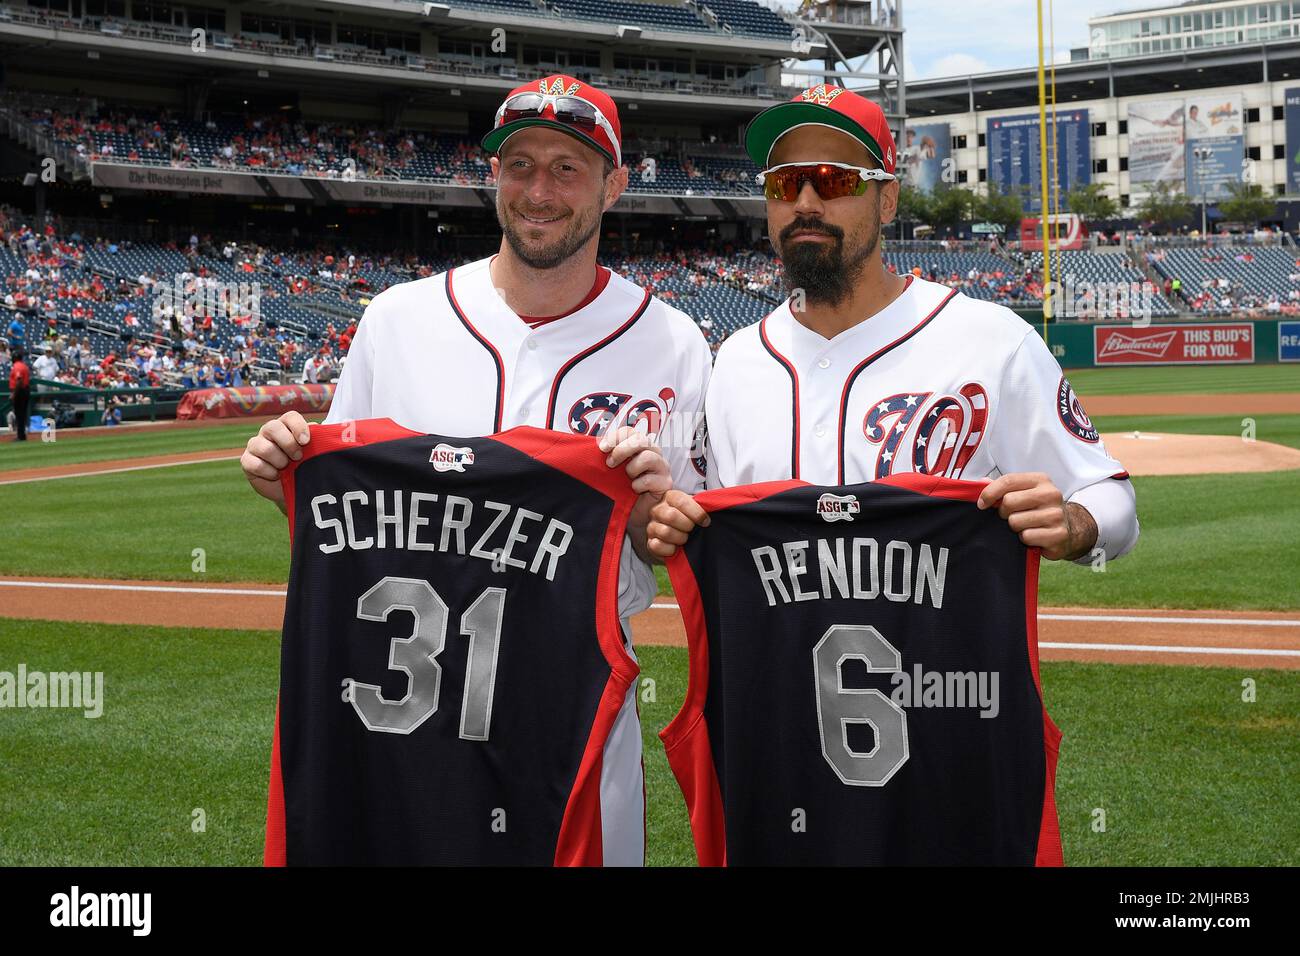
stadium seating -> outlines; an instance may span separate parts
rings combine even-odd
[[[202,121],[177,118],[162,112],[104,109],[100,114],[74,116],[50,110],[25,110],[24,115],[88,158],[149,165],[277,171],[300,176],[382,178],[474,186],[488,185],[490,174],[488,159],[477,143],[460,137],[408,131],[383,132],[334,124],[291,123],[274,115],[236,120],[223,117]],[[630,178],[629,192],[733,196],[759,196],[752,163],[745,159],[693,155],[689,144],[683,145],[679,156],[658,154],[655,182],[644,182],[635,170]],[[636,165],[641,157],[628,155],[629,164]]]
[[[696,13],[688,7],[660,4],[631,2],[627,0],[550,0],[549,7],[563,16],[599,22],[642,26],[650,30],[685,32],[712,32],[712,28],[702,21]]]
[[[1068,294],[1067,280],[1072,281],[1077,292],[1084,282],[1095,287],[1102,283],[1112,287],[1150,284],[1149,281],[1131,260],[1118,250],[1102,253],[1084,250],[1063,250],[1053,260],[1054,272],[1059,273],[1055,278],[1065,286],[1063,291]],[[1176,315],[1176,311],[1158,289],[1152,289],[1152,316],[1165,317]],[[1036,276],[1041,275],[1043,260],[1041,251],[1030,255],[1026,262],[1027,268]]]
[[[1300,305],[1300,258],[1294,248],[1244,246],[1237,248],[1170,248],[1153,251],[1148,260],[1160,277],[1181,281],[1180,297],[1184,306],[1198,314],[1225,314],[1254,309],[1272,313],[1294,314]]]
[[[771,10],[748,0],[699,0],[700,6],[709,8],[732,33],[789,40],[794,35],[792,26]]]

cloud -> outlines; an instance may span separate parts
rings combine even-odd
[[[904,4],[905,64],[917,67],[907,73],[909,78],[919,79],[1030,67],[1037,64],[1037,17],[1035,0],[999,0],[993,3],[960,3],[953,0],[907,0]],[[1088,45],[1088,17],[1114,13],[1118,0],[1057,0],[1055,7],[1055,62],[1069,62],[1069,49]]]
[[[924,71],[909,75],[909,79],[926,79],[936,77],[952,77],[989,72],[994,68],[985,60],[977,56],[963,52],[953,52],[942,56],[929,64]]]

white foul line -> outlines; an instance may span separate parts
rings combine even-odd
[[[1080,642],[1040,642],[1039,649],[1048,649],[1137,652],[1165,652],[1170,653],[1300,657],[1300,650],[1202,647],[1092,643]]]
[[[0,579],[0,586],[58,589],[252,596],[286,597],[287,591],[232,588],[202,588],[177,586],[123,585],[95,583],[5,580]],[[1092,643],[1082,642],[1039,642],[1040,649],[1206,654],[1285,657],[1300,657],[1300,650]],[[1106,620],[1132,622],[1288,625],[1300,625],[1300,621],[1196,618],[1149,618],[1134,616],[1040,615],[1040,619],[1073,621]],[[652,604],[650,609],[680,609],[678,604],[665,602]]]
[[[233,461],[239,460],[240,456],[218,457],[192,460],[122,467],[64,474],[0,480],[0,486],[72,478],[87,477],[160,468],[203,463]]]
[[[1081,622],[1095,621],[1102,622],[1168,624],[1231,625],[1300,627],[1300,620],[1280,619],[1220,618],[1181,617],[1152,617],[1133,615],[1044,614],[1043,614],[1038,614],[1038,620]],[[650,609],[680,609],[677,603],[654,603]]]
[[[1175,617],[1152,617],[1132,615],[1090,615],[1038,614],[1038,620],[1069,621],[1087,621],[1131,623],[1187,624],[1220,625],[1284,626],[1300,626],[1300,620],[1279,619],[1215,618]]]
[[[266,590],[227,588],[204,588],[177,586],[120,585],[94,583],[0,580],[0,586],[85,590],[93,590],[223,595],[286,597],[286,590]]]

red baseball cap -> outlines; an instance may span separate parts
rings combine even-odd
[[[777,140],[786,133],[801,126],[816,125],[837,129],[859,140],[887,173],[894,173],[896,161],[895,142],[884,113],[876,103],[850,90],[833,85],[819,84],[800,93],[790,101],[770,107],[756,116],[746,129],[745,146],[751,160],[762,169],[767,168],[771,152]]]
[[[506,140],[515,132],[533,126],[544,126],[568,133],[609,158],[616,166],[621,165],[621,127],[616,105],[609,95],[584,82],[565,74],[556,74],[521,85],[508,94],[497,112],[494,129],[484,136],[481,142],[482,147],[490,153],[499,153]],[[593,108],[594,118],[589,124],[585,116],[574,116],[575,122],[566,122],[557,118],[557,98],[575,98]],[[537,114],[506,121],[506,106],[511,100],[525,94],[537,95]],[[564,115],[573,116],[570,110],[560,110]]]

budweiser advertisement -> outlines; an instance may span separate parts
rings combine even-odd
[[[1249,323],[1229,324],[1156,325],[1140,328],[1094,326],[1095,364],[1100,365],[1253,363],[1255,359],[1254,327]]]

